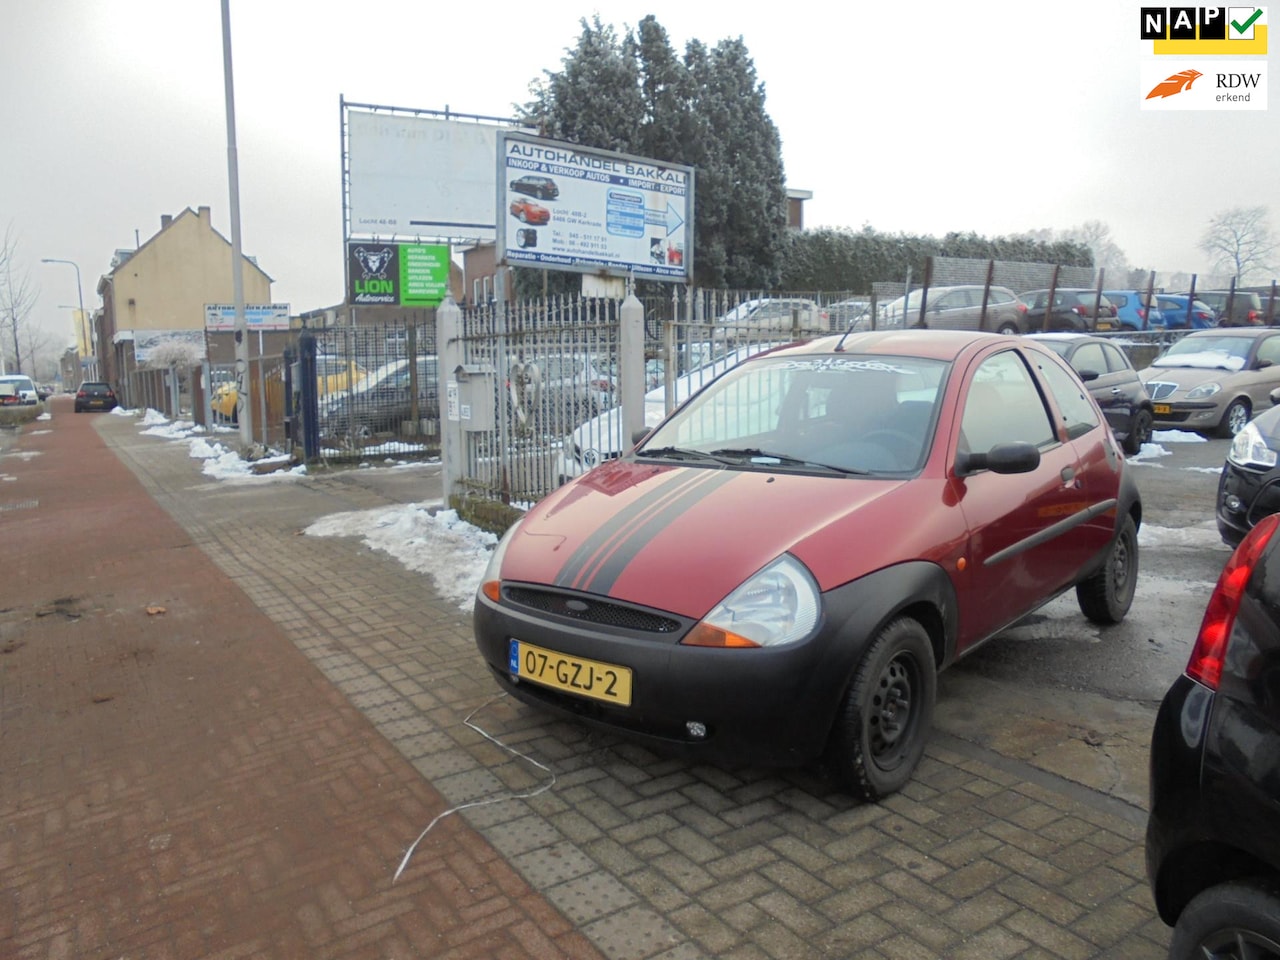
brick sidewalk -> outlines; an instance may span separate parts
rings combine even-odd
[[[54,420],[30,424],[0,463],[0,539],[4,558],[0,610],[0,956],[7,958],[225,958],[596,957],[595,949],[458,816],[444,818],[424,841],[402,879],[390,882],[406,845],[448,803],[173,521],[99,437],[97,416],[73,416],[69,398],[57,399]]]

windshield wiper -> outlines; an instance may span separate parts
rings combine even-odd
[[[735,458],[740,460],[761,461],[777,461],[779,465],[798,466],[814,468],[852,475],[868,475],[870,471],[863,469],[842,467],[808,460],[789,455],[771,452],[753,448],[727,449],[712,450],[712,456]]]
[[[636,451],[636,456],[641,457],[663,458],[689,460],[718,460],[718,458],[706,452],[669,446],[654,448],[647,448]]]

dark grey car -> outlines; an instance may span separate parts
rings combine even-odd
[[[1099,405],[1124,451],[1131,455],[1139,452],[1143,443],[1150,439],[1153,423],[1153,405],[1145,387],[1125,353],[1114,344],[1102,338],[1070,333],[1043,333],[1030,335],[1063,357],[1074,369]]]

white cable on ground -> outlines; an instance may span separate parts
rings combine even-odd
[[[427,826],[408,849],[393,877],[393,884],[405,869],[417,846],[441,819],[449,815],[470,808],[511,800],[532,798],[550,789],[556,782],[556,777],[551,769],[530,757],[508,746],[471,721],[483,709],[498,700],[508,696],[504,691],[481,704],[465,718],[464,724],[507,752],[534,765],[549,776],[549,780],[531,791],[520,793],[510,793],[462,804],[444,811],[436,816]]]

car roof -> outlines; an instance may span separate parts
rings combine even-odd
[[[818,353],[834,353],[838,347],[841,353],[911,356],[952,362],[974,344],[993,343],[1012,338],[993,333],[965,331],[911,329],[899,330],[872,331],[825,337],[771,351],[770,356]]]
[[[1196,330],[1186,335],[1186,337],[1204,338],[1209,337],[1220,337],[1257,338],[1278,332],[1277,328],[1271,327],[1215,327],[1210,329]]]
[[[1024,335],[1030,339],[1060,341],[1073,341],[1092,340],[1100,342],[1107,342],[1102,338],[1093,337],[1087,334],[1070,332],[1037,332]]]

